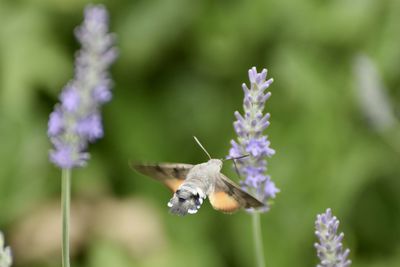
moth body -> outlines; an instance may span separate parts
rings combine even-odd
[[[132,164],[131,167],[142,174],[152,177],[161,182],[170,189],[174,193],[168,204],[171,213],[179,215],[195,214],[200,208],[204,200],[208,197],[213,208],[224,213],[231,213],[236,211],[241,208],[249,209],[250,208],[255,209],[264,207],[264,204],[243,190],[231,180],[221,173],[222,164],[222,160],[218,159],[211,159],[204,163],[194,165],[190,164],[180,163],[139,164]]]

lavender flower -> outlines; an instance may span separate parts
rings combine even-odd
[[[7,267],[11,266],[12,262],[12,256],[10,247],[5,247],[4,244],[4,236],[2,232],[0,232],[0,267]]]
[[[319,240],[319,242],[314,245],[317,250],[318,257],[320,258],[321,262],[317,267],[346,267],[351,265],[351,261],[347,259],[350,251],[349,249],[343,250],[342,244],[341,242],[344,236],[343,232],[337,235],[337,231],[339,226],[339,222],[337,218],[332,215],[331,209],[327,209],[325,213],[318,215],[315,224],[316,229],[315,233]]]
[[[105,103],[111,100],[111,94],[110,90],[112,83],[108,73],[108,69],[117,56],[117,51],[113,46],[115,38],[113,34],[108,33],[108,14],[106,8],[101,5],[90,5],[85,8],[83,24],[75,30],[75,35],[81,45],[81,49],[77,54],[75,62],[75,74],[73,79],[65,86],[59,98],[61,103],[56,105],[54,110],[50,115],[48,126],[48,134],[55,148],[50,151],[50,159],[53,163],[61,168],[69,169],[85,165],[90,155],[86,151],[89,142],[93,142],[103,136],[103,130],[100,112],[100,106]]]
[[[270,176],[265,174],[267,170],[267,162],[264,158],[274,156],[275,150],[271,148],[267,136],[263,135],[263,131],[269,126],[270,113],[263,114],[263,112],[266,100],[271,96],[271,92],[265,92],[273,81],[273,79],[266,80],[267,70],[263,69],[261,73],[258,73],[255,67],[249,70],[250,88],[243,84],[242,87],[244,91],[244,100],[243,104],[244,112],[244,117],[237,110],[235,113],[236,120],[234,123],[234,128],[238,137],[237,141],[231,140],[231,148],[229,154],[230,159],[248,154],[250,156],[237,160],[238,171],[240,176],[244,176],[245,180],[241,182],[243,188],[247,191],[253,194],[261,201],[267,205],[265,211],[269,209],[268,202],[271,198],[275,198],[276,193],[280,191],[271,180]]]

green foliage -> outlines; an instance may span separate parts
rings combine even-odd
[[[117,33],[120,57],[113,68],[114,98],[104,109],[105,138],[91,146],[92,157],[87,168],[73,171],[73,197],[94,199],[139,197],[152,205],[158,217],[164,244],[156,254],[137,255],[126,250],[126,244],[110,240],[89,231],[73,260],[75,266],[252,266],[254,262],[251,234],[251,219],[244,211],[230,216],[216,213],[207,203],[196,216],[178,218],[168,214],[166,204],[171,194],[160,185],[129,170],[128,160],[153,162],[160,161],[198,163],[207,159],[191,138],[195,134],[214,157],[221,158],[228,154],[229,141],[234,135],[232,124],[234,111],[241,109],[242,97],[241,83],[247,81],[247,70],[254,65],[260,69],[266,67],[275,81],[271,86],[272,96],[266,106],[272,116],[268,134],[277,154],[269,163],[269,171],[277,185],[281,189],[270,212],[262,217],[267,266],[308,266],[316,264],[313,229],[315,216],[330,206],[340,219],[354,267],[399,266],[400,234],[399,149],[399,129],[395,127],[382,134],[374,130],[357,104],[353,58],[361,52],[370,57],[379,71],[392,104],[397,107],[400,102],[400,27],[400,1],[394,0],[318,1],[314,0],[284,1],[192,1],[176,0],[130,1],[103,1],[111,12],[111,29]],[[45,202],[58,202],[61,173],[48,162],[47,154],[50,147],[46,134],[48,116],[57,100],[57,95],[73,74],[73,54],[77,47],[72,30],[82,19],[82,11],[86,1],[67,1],[1,0],[0,5],[0,158],[0,227],[13,238],[19,222]],[[17,266],[59,266],[57,260],[15,261]],[[227,164],[223,170],[236,181],[236,175]]]

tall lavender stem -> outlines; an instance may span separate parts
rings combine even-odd
[[[245,155],[250,156],[237,160],[238,171],[240,176],[245,177],[245,181],[241,181],[242,188],[253,195],[265,204],[265,208],[253,212],[252,217],[256,259],[258,267],[264,267],[265,263],[263,249],[260,216],[259,212],[265,212],[269,210],[270,206],[270,199],[274,198],[279,191],[271,179],[269,175],[266,175],[267,167],[266,157],[270,157],[275,154],[275,150],[270,147],[270,143],[266,135],[263,135],[263,131],[269,126],[270,113],[263,114],[263,112],[266,100],[271,96],[271,92],[265,92],[273,81],[273,79],[266,80],[268,70],[264,69],[259,74],[254,66],[249,72],[250,88],[245,84],[241,85],[244,91],[244,102],[243,100],[244,116],[237,111],[235,113],[236,120],[234,123],[234,128],[237,135],[237,141],[231,139],[231,147],[229,155],[230,158],[236,158]]]
[[[255,211],[252,215],[253,231],[253,237],[255,245],[255,251],[257,266],[260,267],[264,267],[265,265],[265,258],[263,250],[263,246],[262,235],[261,226],[260,213],[256,212]]]
[[[113,34],[108,33],[108,14],[106,8],[101,5],[89,5],[85,8],[83,24],[76,29],[75,34],[81,45],[81,49],[77,54],[75,61],[75,76],[65,87],[60,96],[60,104],[56,105],[54,110],[50,115],[48,126],[48,135],[54,147],[50,152],[50,161],[62,169],[62,198],[61,202],[62,216],[62,267],[70,267],[69,252],[69,236],[70,202],[71,172],[72,168],[85,166],[89,158],[88,145],[103,136],[103,130],[100,111],[100,106],[112,99],[110,90],[112,83],[107,70],[116,58],[117,52],[113,46],[115,38]]]
[[[70,251],[69,242],[69,229],[70,211],[70,207],[71,175],[71,169],[62,169],[62,194],[61,198],[62,220],[62,267],[66,267],[70,266],[70,258],[69,249]]]

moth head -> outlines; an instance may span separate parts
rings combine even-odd
[[[220,172],[222,168],[223,162],[222,160],[218,159],[211,159],[206,163],[208,163],[208,167],[210,171],[216,172]]]
[[[193,214],[197,213],[203,202],[205,196],[200,192],[195,192],[192,190],[185,188],[179,188],[175,193],[168,203],[168,207],[170,207],[170,212],[177,215],[183,216],[187,214]]]

